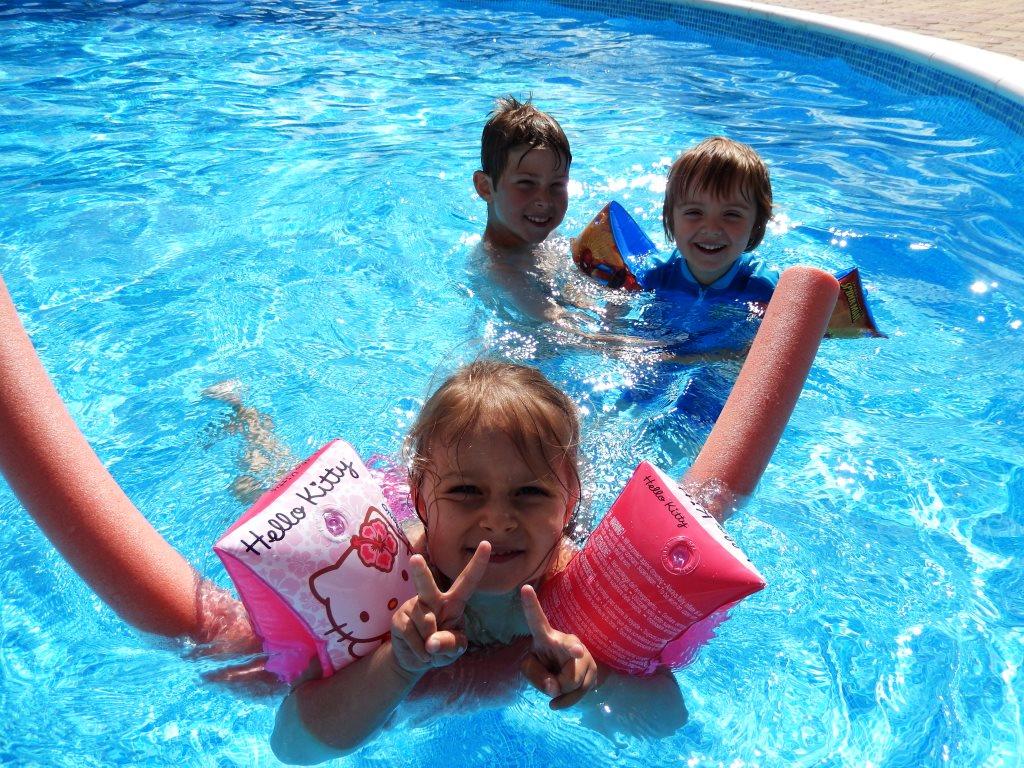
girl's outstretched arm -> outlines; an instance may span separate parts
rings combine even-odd
[[[203,644],[230,638],[233,650],[252,650],[253,637],[244,613],[233,599],[216,593],[218,589],[203,581],[191,566],[145,519],[99,460],[72,419],[44,369],[18,317],[6,286],[0,277],[0,470],[23,505],[71,566],[120,617],[142,631],[169,637],[187,637]],[[219,601],[213,613],[208,609]]]

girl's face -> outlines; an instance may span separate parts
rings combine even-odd
[[[465,567],[481,541],[486,540],[492,545],[490,561],[478,591],[486,593],[507,593],[543,575],[551,558],[557,551],[564,527],[576,501],[575,480],[567,470],[552,474],[542,456],[534,456],[527,463],[505,433],[495,430],[482,430],[466,437],[457,448],[439,447],[431,455],[431,466],[420,484],[417,505],[426,522],[428,558],[448,579],[454,580]]]
[[[688,190],[673,207],[673,229],[676,245],[694,276],[702,285],[710,285],[726,273],[747,248],[755,224],[757,212],[756,206],[738,187],[725,197],[719,197],[706,190]]]

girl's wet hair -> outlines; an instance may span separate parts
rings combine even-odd
[[[481,170],[491,178],[492,183],[497,184],[508,163],[509,154],[517,147],[527,146],[532,149],[545,148],[552,150],[560,160],[559,168],[563,167],[568,171],[572,158],[568,140],[562,128],[554,118],[533,106],[529,101],[523,103],[510,96],[499,98],[483,130],[481,140]]]
[[[410,487],[415,495],[431,469],[432,457],[437,450],[456,449],[465,439],[482,430],[496,430],[506,434],[525,462],[532,465],[540,459],[546,466],[536,468],[559,477],[569,477],[569,494],[578,499],[580,484],[578,465],[580,430],[577,409],[572,400],[535,368],[500,361],[482,360],[467,364],[445,381],[427,401],[405,440],[404,453],[410,476]]]
[[[745,252],[753,250],[762,241],[768,221],[772,218],[772,191],[768,169],[762,159],[752,147],[725,137],[717,136],[707,139],[682,154],[672,165],[669,174],[663,210],[663,228],[670,242],[674,241],[673,213],[677,204],[691,192],[704,191],[725,199],[737,190],[750,203],[756,207],[755,222]]]

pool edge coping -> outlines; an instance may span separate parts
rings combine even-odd
[[[743,0],[664,0],[673,5],[697,7],[764,19],[842,38],[848,41],[902,54],[920,63],[935,67],[947,73],[964,78],[1024,106],[1024,61],[1002,54],[945,39],[825,14]]]

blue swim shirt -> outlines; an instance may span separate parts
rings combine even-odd
[[[633,332],[648,338],[664,340],[670,349],[682,354],[741,349],[750,344],[759,325],[760,314],[771,297],[779,277],[778,271],[747,255],[741,256],[723,276],[709,286],[700,285],[677,250],[667,257],[649,256],[638,267],[636,274],[639,284],[652,295],[652,300],[639,308],[638,316],[633,317]]]
[[[723,301],[736,300],[768,303],[779,280],[779,272],[747,254],[742,255],[723,276],[710,285],[702,286],[692,274],[685,260],[675,249],[667,258],[657,255],[647,256],[635,271],[636,278],[643,289],[658,292],[666,291],[683,293],[697,299]]]

